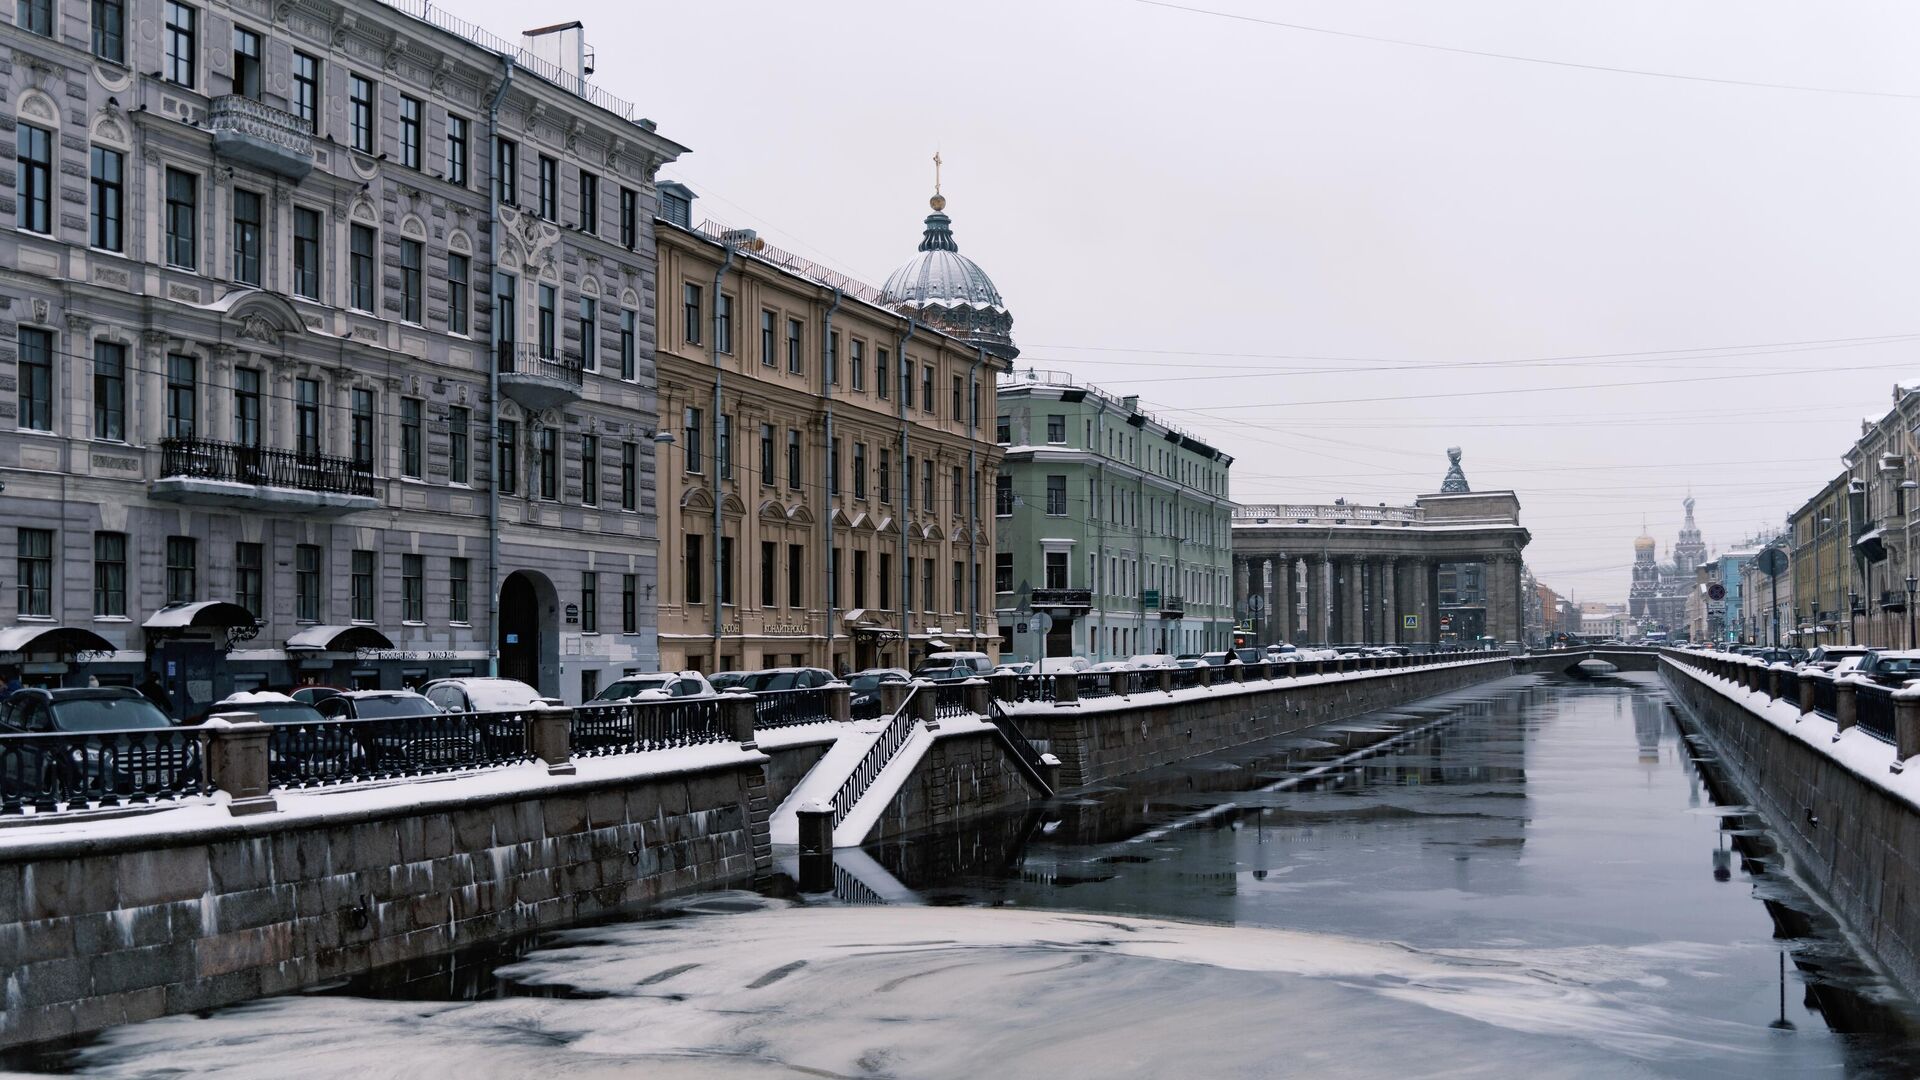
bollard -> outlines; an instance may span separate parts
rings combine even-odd
[[[1063,673],[1051,676],[1053,683],[1053,699],[1056,704],[1065,703],[1078,703],[1078,695],[1079,677],[1077,673]]]
[[[993,698],[992,687],[984,680],[976,679],[971,681],[964,687],[966,707],[977,716],[990,717],[993,711]]]
[[[1835,679],[1835,711],[1836,729],[1834,740],[1838,740],[1843,732],[1857,724],[1857,707],[1856,688],[1849,678]]]
[[[1903,772],[1905,761],[1920,754],[1920,694],[1904,688],[1894,693],[1895,758],[1890,768],[1893,773]]]
[[[208,773],[211,786],[230,795],[229,811],[234,817],[276,811],[277,803],[270,793],[269,746],[272,725],[259,721],[252,713],[238,713],[207,721],[204,726],[207,731]]]
[[[1781,672],[1770,664],[1767,670],[1767,693],[1770,699],[1779,699],[1781,695]]]
[[[1798,703],[1800,715],[1803,717],[1813,712],[1815,705],[1815,685],[1814,678],[1811,673],[1802,671],[1798,683]]]
[[[834,808],[831,803],[809,802],[799,807],[796,813],[799,831],[798,841],[800,872],[799,890],[804,893],[818,893],[831,892],[833,885],[833,850]]]
[[[570,754],[571,710],[551,709],[531,714],[528,725],[530,747],[536,759],[546,764],[549,775],[573,775],[576,771]]]
[[[1058,792],[1061,767],[1060,759],[1051,753],[1042,753],[1039,759],[1039,772],[1049,791]]]
[[[830,719],[837,722],[846,723],[851,721],[851,688],[847,686],[836,686],[827,688],[827,712]]]
[[[883,717],[890,717],[896,714],[913,690],[912,683],[883,683],[878,686]]]
[[[1007,674],[997,674],[987,677],[993,696],[1001,701],[1012,702],[1017,701],[1018,676]]]
[[[1158,690],[1170,693],[1173,688],[1173,668],[1160,668],[1156,669]]]
[[[743,749],[751,750],[757,748],[755,729],[755,698],[748,694],[725,694],[720,697],[720,710],[722,725],[731,732],[732,739],[740,743]]]

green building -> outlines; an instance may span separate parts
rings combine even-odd
[[[998,389],[997,439],[1006,449],[996,492],[995,600],[1005,661],[1076,655],[1096,661],[1144,653],[1195,653],[1224,649],[1232,645],[1233,607],[1228,455],[1140,411],[1137,396],[1117,398],[1056,372],[1025,370],[1003,376]]]

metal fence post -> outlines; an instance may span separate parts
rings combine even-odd
[[[259,721],[252,713],[231,714],[220,726],[207,725],[209,782],[214,789],[226,792],[230,795],[229,812],[236,817],[277,810],[277,803],[270,793],[269,746],[272,725]]]

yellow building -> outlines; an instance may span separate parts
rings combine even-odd
[[[1817,644],[1846,644],[1850,637],[1848,630],[1850,601],[1848,597],[1852,555],[1848,538],[1853,535],[1848,494],[1849,477],[1843,475],[1828,483],[1820,492],[1790,515],[1790,528],[1792,591],[1796,609],[1785,618],[1795,644],[1809,648]]]
[[[999,637],[984,571],[994,557],[993,514],[981,512],[1002,453],[981,421],[995,417],[995,378],[1012,360],[1011,319],[983,271],[958,253],[938,195],[918,254],[877,290],[713,223],[693,224],[691,191],[664,184],[657,281],[660,553],[659,638],[662,667],[712,672],[798,664],[850,671],[873,666],[908,666],[938,648],[991,650]]]

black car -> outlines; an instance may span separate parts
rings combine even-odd
[[[127,687],[57,689],[21,688],[0,702],[0,736],[40,736],[18,739],[0,738],[0,801],[31,800],[45,805],[67,801],[175,794],[199,788],[203,779],[199,739],[182,729],[135,689]]]
[[[497,743],[509,746],[525,742],[517,727],[483,732],[460,715],[443,713],[432,701],[413,691],[367,690],[346,692],[320,701],[317,708],[328,719],[374,721],[361,727],[358,738],[369,755],[371,769],[377,772],[414,771],[474,765],[482,759],[484,749]]]
[[[339,781],[369,774],[370,756],[353,725],[330,724],[316,706],[276,692],[237,693],[210,706],[208,719],[247,716],[277,728],[269,738],[269,780],[276,785],[299,785]]]
[[[871,669],[855,673],[846,679],[850,687],[850,713],[853,719],[870,719],[881,715],[881,686],[888,683],[903,684],[911,681],[907,673],[898,669]]]

